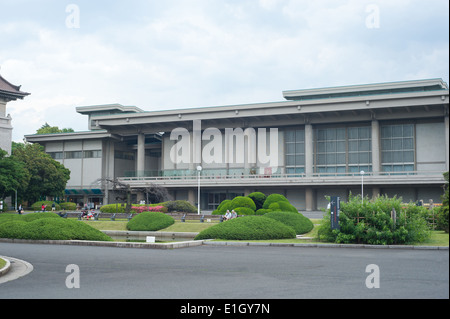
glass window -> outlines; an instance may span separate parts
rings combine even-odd
[[[65,152],[65,159],[81,159],[82,157],[82,151],[69,151]]]
[[[366,171],[371,171],[371,126],[363,126],[361,127],[318,128],[316,131],[315,150],[316,172],[333,173],[359,172],[363,166]]]
[[[285,130],[285,148],[286,152],[285,156],[286,160],[286,172],[293,174],[304,173],[305,157],[305,134],[303,129],[295,129],[291,128]]]
[[[382,169],[386,172],[392,172],[413,171],[414,169],[415,156],[414,125],[412,124],[398,124],[394,125],[383,125],[381,128],[381,148]]]

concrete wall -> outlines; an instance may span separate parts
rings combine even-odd
[[[440,171],[444,172],[446,169],[445,127],[443,122],[438,122],[434,123],[420,123],[416,124],[416,153],[417,171]]]

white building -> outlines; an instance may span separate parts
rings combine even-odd
[[[381,194],[402,196],[405,202],[421,200],[439,202],[444,181],[442,173],[449,170],[449,92],[447,84],[440,79],[424,80],[290,91],[283,92],[284,101],[264,103],[164,111],[145,112],[138,108],[111,105],[76,107],[77,112],[88,115],[90,131],[84,132],[26,136],[27,141],[44,145],[46,151],[71,170],[71,178],[68,183],[66,193],[71,200],[107,203],[114,202],[109,189],[95,182],[101,178],[118,179],[136,189],[152,183],[166,187],[175,199],[185,199],[195,203],[197,198],[198,174],[197,167],[201,166],[201,208],[212,211],[224,199],[255,191],[284,194],[299,210],[316,210],[327,206],[325,195],[336,195],[345,200],[350,192],[360,195],[363,176],[365,195],[375,196]],[[142,194],[135,194],[135,200],[143,199]]]

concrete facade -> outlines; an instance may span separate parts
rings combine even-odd
[[[337,195],[346,200],[350,194],[360,194],[362,181],[364,195],[375,196],[382,194],[402,196],[405,202],[421,200],[439,202],[444,181],[442,173],[449,170],[448,107],[449,103],[448,86],[440,79],[423,80],[282,92],[286,101],[277,102],[164,111],[146,112],[134,107],[124,107],[118,104],[99,106],[77,107],[78,112],[89,116],[90,132],[27,136],[27,141],[40,143],[57,159],[72,171],[66,194],[75,193],[85,201],[94,196],[102,204],[113,202],[108,189],[94,182],[101,178],[118,179],[136,189],[152,183],[166,187],[175,199],[189,200],[195,204],[197,200],[198,172],[196,168],[200,165],[201,203],[202,210],[213,210],[223,199],[258,191],[283,194],[300,210],[316,210],[327,206],[326,196]],[[142,199],[142,195],[136,193],[135,200]]]

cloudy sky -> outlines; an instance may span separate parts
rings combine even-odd
[[[13,118],[13,140],[20,142],[25,134],[32,134],[47,121],[52,126],[69,127],[79,131],[87,130],[87,117],[76,113],[75,106],[117,103],[129,106],[137,106],[147,111],[277,101],[283,100],[281,91],[286,90],[421,79],[441,78],[449,82],[449,0],[149,0],[92,1],[82,0],[0,0],[0,75],[32,94],[23,100],[9,103],[6,110]]]

